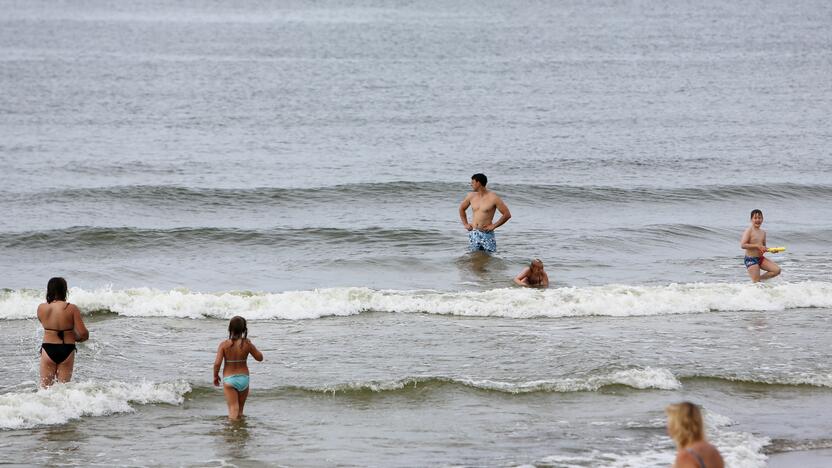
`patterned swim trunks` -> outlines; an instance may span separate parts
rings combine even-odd
[[[759,256],[761,257],[755,257],[745,256],[744,261],[746,268],[748,268],[754,265],[758,265],[762,266],[763,261],[765,257]]]
[[[497,251],[495,235],[493,231],[488,232],[477,230],[473,230],[468,232],[469,238],[469,251],[477,251],[481,250],[493,253]]]

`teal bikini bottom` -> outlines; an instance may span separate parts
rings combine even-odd
[[[223,378],[223,382],[234,387],[237,391],[241,392],[247,389],[249,385],[249,375],[243,374],[237,374],[235,375],[231,375]]]

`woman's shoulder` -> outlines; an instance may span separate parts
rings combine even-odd
[[[699,462],[700,458],[706,462],[706,466],[715,468],[724,466],[722,460],[721,456],[717,448],[711,444],[705,441],[699,441],[677,452],[676,461],[674,466],[683,467],[698,467],[702,466]]]

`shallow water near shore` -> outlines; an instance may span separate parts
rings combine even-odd
[[[256,462],[293,465],[328,464],[391,466],[459,464],[563,466],[664,466],[672,460],[672,447],[664,432],[663,406],[682,397],[705,402],[710,433],[732,466],[764,466],[765,450],[775,439],[780,448],[827,441],[832,375],[824,371],[830,338],[828,309],[797,309],[786,315],[781,312],[687,314],[660,321],[648,317],[527,320],[372,312],[354,317],[296,321],[254,321],[252,337],[267,357],[263,364],[252,363],[252,394],[243,423],[226,423],[221,392],[209,385],[211,352],[203,344],[216,341],[219,322],[213,319],[141,318],[105,315],[90,319],[90,326],[113,342],[82,346],[74,383],[31,394],[33,383],[6,390],[0,398],[5,454],[24,463],[53,464],[67,456],[72,464],[88,465],[103,459],[112,464],[159,465],[171,460],[187,465]],[[34,320],[20,320],[5,329],[18,349],[3,349],[4,355],[23,354],[7,375],[33,375],[34,362],[27,356],[37,345]],[[715,340],[713,329],[732,330],[733,341]]]
[[[779,5],[489,2],[224,4],[216,3],[0,2],[0,88],[0,135],[0,325],[5,371],[0,377],[0,450],[9,464],[92,466],[434,466],[655,467],[670,465],[675,450],[664,429],[664,406],[687,398],[704,405],[708,433],[731,467],[832,465],[832,345],[832,287],[827,250],[832,234],[832,144],[827,121],[832,102],[827,32],[832,10],[825,2]],[[42,333],[34,315],[48,277],[65,275],[92,336],[79,346],[73,382],[37,391],[37,352]],[[222,392],[210,385],[213,355],[234,314],[249,318],[249,335],[266,356],[263,363],[250,362],[252,391],[243,422],[228,423]],[[497,255],[471,254],[456,212],[474,172],[485,172],[514,215],[497,233]],[[788,249],[770,257],[784,273],[767,284],[749,284],[738,243],[752,208],[764,210],[769,245]],[[555,286],[545,291],[514,288],[510,279],[537,256],[543,260]]]

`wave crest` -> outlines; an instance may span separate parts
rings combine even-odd
[[[832,283],[808,281],[773,285],[697,283],[648,286],[608,285],[604,286],[556,288],[543,291],[518,288],[451,292],[429,291],[375,290],[367,288],[334,288],[276,293],[258,293],[243,291],[220,293],[201,293],[184,290],[163,291],[146,288],[120,290],[102,289],[89,291],[77,288],[70,290],[71,299],[83,312],[108,311],[124,316],[199,318],[227,319],[235,315],[241,315],[248,319],[312,319],[330,316],[348,316],[364,312],[419,313],[481,317],[499,317],[523,319],[592,316],[645,316],[700,313],[716,311],[761,311],[803,308],[832,307]],[[0,290],[0,320],[33,318],[37,307],[42,300],[42,292],[34,290]]]
[[[509,394],[542,393],[563,393],[585,391],[596,391],[606,386],[622,385],[637,389],[659,389],[672,390],[681,388],[681,384],[669,370],[648,367],[643,369],[637,368],[617,371],[601,375],[582,378],[566,378],[520,382],[428,376],[412,377],[382,381],[354,382],[314,387],[293,387],[294,389],[319,393],[348,394],[392,392],[406,390],[410,387],[450,384],[468,387],[479,390],[492,391]]]
[[[146,404],[159,403],[177,405],[183,402],[185,394],[191,390],[190,384],[182,381],[166,383],[156,383],[144,381],[131,383],[112,381],[103,383],[88,381],[65,384],[57,384],[47,389],[41,389],[34,393],[25,392],[0,395],[0,429],[18,429],[66,423],[67,421],[85,416],[100,416],[134,411],[130,403]]]

